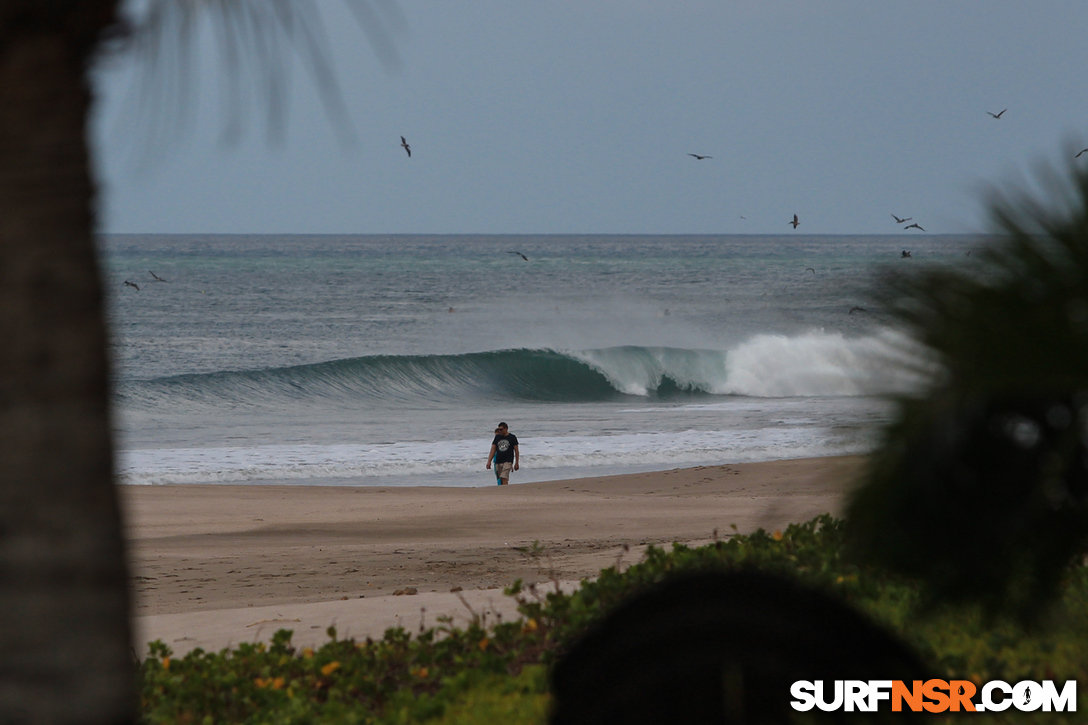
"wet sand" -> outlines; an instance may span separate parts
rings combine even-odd
[[[670,471],[523,484],[507,487],[462,488],[354,486],[122,486],[122,501],[126,512],[138,652],[152,639],[161,638],[181,653],[196,645],[213,649],[242,641],[267,638],[281,626],[320,642],[329,623],[357,637],[379,636],[388,625],[415,628],[444,613],[463,618],[471,610],[514,617],[514,609],[500,591],[514,580],[571,586],[610,565],[636,562],[646,545],[701,544],[737,531],[771,530],[827,512],[837,514],[865,459],[849,456],[675,469]]]

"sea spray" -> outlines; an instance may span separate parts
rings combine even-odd
[[[828,333],[820,331],[792,337],[780,335],[757,335],[727,353],[725,383],[714,392],[758,397],[877,395],[912,391],[924,383],[924,378],[918,368],[922,355],[910,347],[902,336],[888,331],[879,335],[851,339],[838,332]]]

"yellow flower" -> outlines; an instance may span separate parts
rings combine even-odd
[[[271,684],[272,688],[278,690],[283,688],[285,684],[285,679],[282,677],[277,677],[272,680]]]
[[[836,580],[836,581],[838,584],[842,584],[844,581],[844,577],[842,576],[838,576]]]
[[[300,652],[303,657],[308,659],[313,657],[314,653],[312,648],[306,647]]]
[[[489,640],[485,636],[479,643],[479,647],[481,651],[486,650],[489,644]]]
[[[162,666],[164,670],[168,670],[170,666],[170,658],[165,656],[162,660]]]
[[[525,623],[522,629],[523,633],[531,632],[536,631],[538,627],[538,623],[535,619],[529,618]]]
[[[783,535],[781,531],[782,530],[777,530],[773,533],[772,538],[777,541],[781,541],[783,539]]]
[[[327,664],[321,668],[321,671],[324,676],[328,676],[341,667],[340,662],[334,661]]]
[[[417,676],[421,679],[426,679],[429,674],[429,670],[425,667],[421,667],[417,672]]]
[[[269,680],[262,678],[255,678],[254,682],[257,687],[262,689],[268,686]]]

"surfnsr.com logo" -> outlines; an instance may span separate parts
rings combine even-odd
[[[790,692],[794,699],[790,703],[794,710],[806,712],[816,708],[823,711],[874,712],[879,710],[925,712],[986,712],[1007,710],[1011,707],[1022,712],[1075,712],[1077,700],[1077,681],[1066,680],[1060,691],[1054,681],[1023,681],[1013,684],[998,680],[987,682],[980,688],[970,681],[929,679],[924,681],[878,680],[797,681],[792,684]]]

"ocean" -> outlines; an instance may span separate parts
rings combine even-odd
[[[930,264],[957,263],[981,239],[973,236],[782,236],[224,235],[107,235],[100,238],[114,369],[113,395],[120,481],[132,484],[204,483],[494,486],[484,465],[495,425],[504,420],[519,438],[522,464],[511,483],[703,465],[857,453],[872,450],[891,411],[887,396],[920,385],[901,363],[911,347],[886,325],[869,296],[879,277]]]

